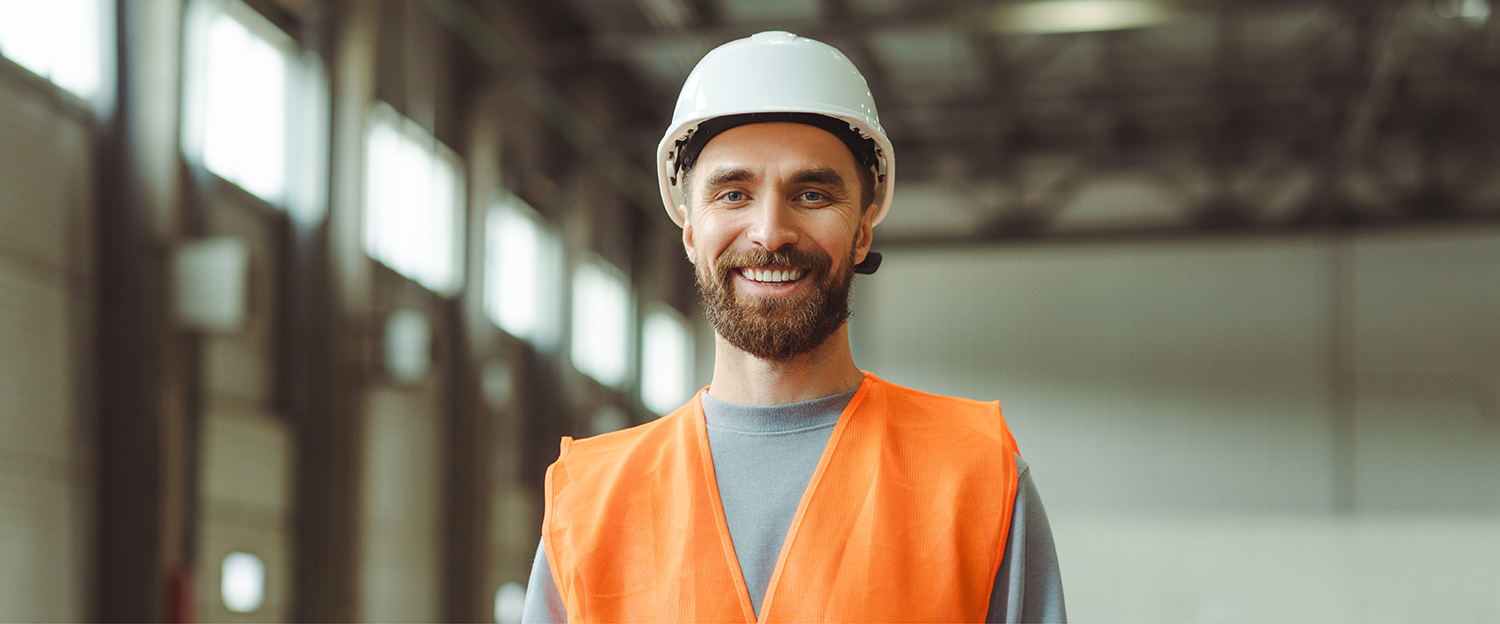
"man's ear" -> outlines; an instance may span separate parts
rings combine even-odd
[[[690,262],[696,264],[695,259],[695,245],[693,235],[692,222],[684,205],[680,205],[676,208],[682,216],[683,220],[683,243],[685,252]]]
[[[874,204],[865,210],[861,217],[855,240],[855,264],[860,263],[864,261],[872,245],[872,234],[875,217],[878,211]]]

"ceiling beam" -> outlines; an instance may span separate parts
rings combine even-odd
[[[1190,224],[1174,226],[1128,226],[1088,229],[1056,230],[1009,230],[904,236],[899,234],[884,236],[876,229],[874,249],[883,252],[919,250],[947,250],[1065,244],[1158,242],[1212,239],[1227,240],[1298,236],[1325,236],[1350,233],[1425,230],[1480,229],[1500,231],[1500,210],[1462,213],[1440,219],[1399,218],[1328,223],[1285,221],[1250,224],[1229,228]]]
[[[654,174],[649,175],[633,164],[619,149],[607,134],[579,111],[565,95],[545,78],[538,69],[523,60],[509,42],[466,3],[461,0],[423,0],[425,5],[504,80],[516,89],[533,111],[569,143],[580,157],[591,164],[623,197],[647,214],[654,217],[660,202]]]

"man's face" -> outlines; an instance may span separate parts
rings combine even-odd
[[[708,316],[718,333],[739,349],[765,360],[783,360],[815,350],[847,321],[854,266],[868,253],[874,211],[861,211],[859,180],[853,155],[834,135],[815,127],[792,123],[762,123],[735,127],[715,137],[703,149],[692,172],[689,218],[684,229],[684,246],[695,265],[698,285]]]

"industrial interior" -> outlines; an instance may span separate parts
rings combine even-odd
[[[644,423],[675,409],[710,381],[715,347],[677,227],[664,215],[652,162],[687,72],[713,47],[766,30],[784,30],[835,45],[864,73],[900,162],[890,216],[873,231],[880,272],[856,278],[850,338],[858,367],[928,392],[999,401],[1050,515],[1071,620],[1081,622],[1500,622],[1500,17],[1479,0],[0,0],[0,621],[518,622],[542,520],[542,477],[564,436],[585,437]]]

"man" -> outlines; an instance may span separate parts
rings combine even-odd
[[[864,80],[845,56],[824,44],[779,31],[729,43],[708,54],[689,76],[657,155],[666,211],[678,223],[716,339],[713,383],[684,407],[652,423],[576,442],[564,437],[560,459],[547,471],[545,520],[526,603],[525,621],[1061,621],[1065,618],[1059,572],[1044,509],[996,404],[924,394],[886,382],[855,367],[848,344],[849,294],[855,272],[873,273],[872,230],[890,208],[895,161]]]

